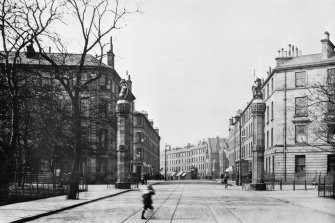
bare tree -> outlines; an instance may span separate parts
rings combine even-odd
[[[20,131],[20,112],[22,108],[24,95],[21,90],[21,81],[18,67],[22,61],[22,54],[26,47],[35,39],[50,35],[49,27],[55,21],[61,18],[61,8],[62,4],[58,1],[50,0],[3,0],[0,4],[0,22],[1,44],[1,50],[0,55],[2,62],[0,70],[0,77],[2,82],[1,95],[9,101],[5,104],[6,108],[2,110],[1,119],[0,123],[5,131],[2,134],[0,146],[0,161],[4,167],[0,171],[0,193],[4,194],[8,193],[9,174],[14,167],[14,154],[18,154],[18,161],[22,160],[21,140]],[[20,168],[18,171],[21,172]]]
[[[322,80],[316,81],[308,88],[308,94],[307,92],[306,97],[308,104],[308,111],[310,119],[311,119],[309,124],[315,136],[314,141],[321,143],[314,143],[312,146],[316,147],[325,151],[335,153],[335,84],[334,80],[335,74],[335,69],[329,69],[327,78]],[[304,142],[310,144],[310,143]]]
[[[104,50],[107,45],[108,39],[108,35],[115,29],[121,28],[118,25],[125,15],[131,13],[121,6],[118,0],[108,1],[110,0],[100,0],[96,1],[90,0],[69,0],[66,6],[72,19],[79,25],[81,31],[82,43],[81,55],[68,54],[65,45],[60,38],[54,39],[60,54],[55,55],[47,53],[43,50],[43,45],[39,37],[35,35],[35,41],[43,58],[50,63],[53,68],[52,76],[62,85],[72,105],[71,133],[73,140],[70,146],[74,151],[74,157],[72,167],[72,180],[70,184],[69,199],[76,199],[78,190],[78,178],[81,174],[82,138],[82,119],[80,107],[83,95],[87,96],[90,84],[98,80],[103,72],[107,67],[102,62],[104,56]],[[94,67],[96,76],[87,79],[84,77],[88,72],[89,67]],[[100,52],[94,58],[89,54],[94,52]],[[69,64],[70,60],[74,64]]]

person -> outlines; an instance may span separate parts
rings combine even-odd
[[[252,181],[252,173],[253,172],[249,171],[248,176],[249,183],[253,182]]]
[[[228,185],[228,178],[229,178],[227,174],[225,174],[223,178],[223,182],[225,186],[225,189],[227,189]]]
[[[240,185],[239,184],[239,173],[237,173],[236,176],[236,186]]]
[[[221,181],[222,185],[224,183],[223,180],[224,176],[225,175],[221,174]]]
[[[144,185],[145,183],[145,176],[142,172],[141,177],[141,184]]]
[[[155,193],[155,191],[152,186],[152,185],[149,184],[146,188],[146,189],[143,190],[142,194],[143,208],[142,212],[141,219],[147,219],[144,216],[145,212],[148,208],[152,210],[154,209],[152,205],[152,195],[156,194]]]

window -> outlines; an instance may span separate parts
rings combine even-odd
[[[274,104],[272,100],[271,105],[271,120],[275,119],[274,118],[274,111],[273,113],[274,109]]]
[[[105,129],[101,129],[100,132],[100,146],[103,148],[107,146],[107,139],[106,141],[107,135],[107,130]]]
[[[269,147],[269,131],[267,131],[267,139],[266,137],[267,144],[266,145],[268,149]]]
[[[269,123],[269,106],[267,106],[266,109],[267,119],[267,123]]]
[[[335,174],[335,154],[329,154],[327,158],[327,173]]]
[[[142,143],[142,132],[136,132],[135,135],[135,143]]]
[[[335,83],[335,68],[331,68],[333,69],[328,69],[327,72],[327,80],[328,84],[330,84]]]
[[[268,160],[266,156],[265,161],[266,159],[265,166],[266,164],[265,169],[266,174],[267,173],[268,167]]]
[[[274,166],[275,160],[275,156],[272,156],[272,173],[276,172],[275,171],[275,164]]]
[[[269,82],[267,85],[267,97],[269,97]]]
[[[304,72],[296,72],[295,75],[295,83],[296,87],[302,87],[306,86],[306,71],[302,71]]]
[[[297,175],[301,175],[301,176],[305,175],[305,155],[295,155],[295,172]]]
[[[273,128],[271,128],[271,146],[273,146]]]
[[[106,75],[101,75],[99,79],[99,83],[100,87],[106,87]]]
[[[295,115],[298,116],[307,116],[307,98],[305,97],[296,97],[295,100]]]
[[[271,90],[273,93],[274,88],[273,87],[273,77],[271,80]]]
[[[306,143],[307,141],[307,126],[305,125],[296,125],[295,128],[295,143],[299,144],[303,143]]]

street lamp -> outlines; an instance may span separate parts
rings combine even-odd
[[[165,146],[165,181],[167,181],[167,168],[166,170],[167,166],[167,161],[166,148],[166,143]]]
[[[242,167],[241,169],[242,153],[242,131],[241,118],[241,114],[237,115],[236,116],[231,118],[230,120],[230,124],[233,125],[235,125],[238,121],[239,123],[239,163],[238,167],[239,165],[239,169],[238,173],[239,175],[238,182],[239,182],[238,185],[242,185],[241,181],[242,179],[242,175],[241,177],[242,171],[241,172]]]

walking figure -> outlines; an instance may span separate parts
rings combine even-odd
[[[228,178],[229,178],[227,174],[225,174],[223,178],[223,182],[225,186],[225,189],[227,189],[228,185]]]
[[[147,189],[144,189],[142,193],[144,194],[142,194],[143,204],[144,206],[142,212],[141,219],[147,219],[144,216],[145,212],[148,208],[152,210],[153,210],[152,201],[152,195],[156,194],[155,193],[155,191],[151,185],[150,184],[145,188]]]

